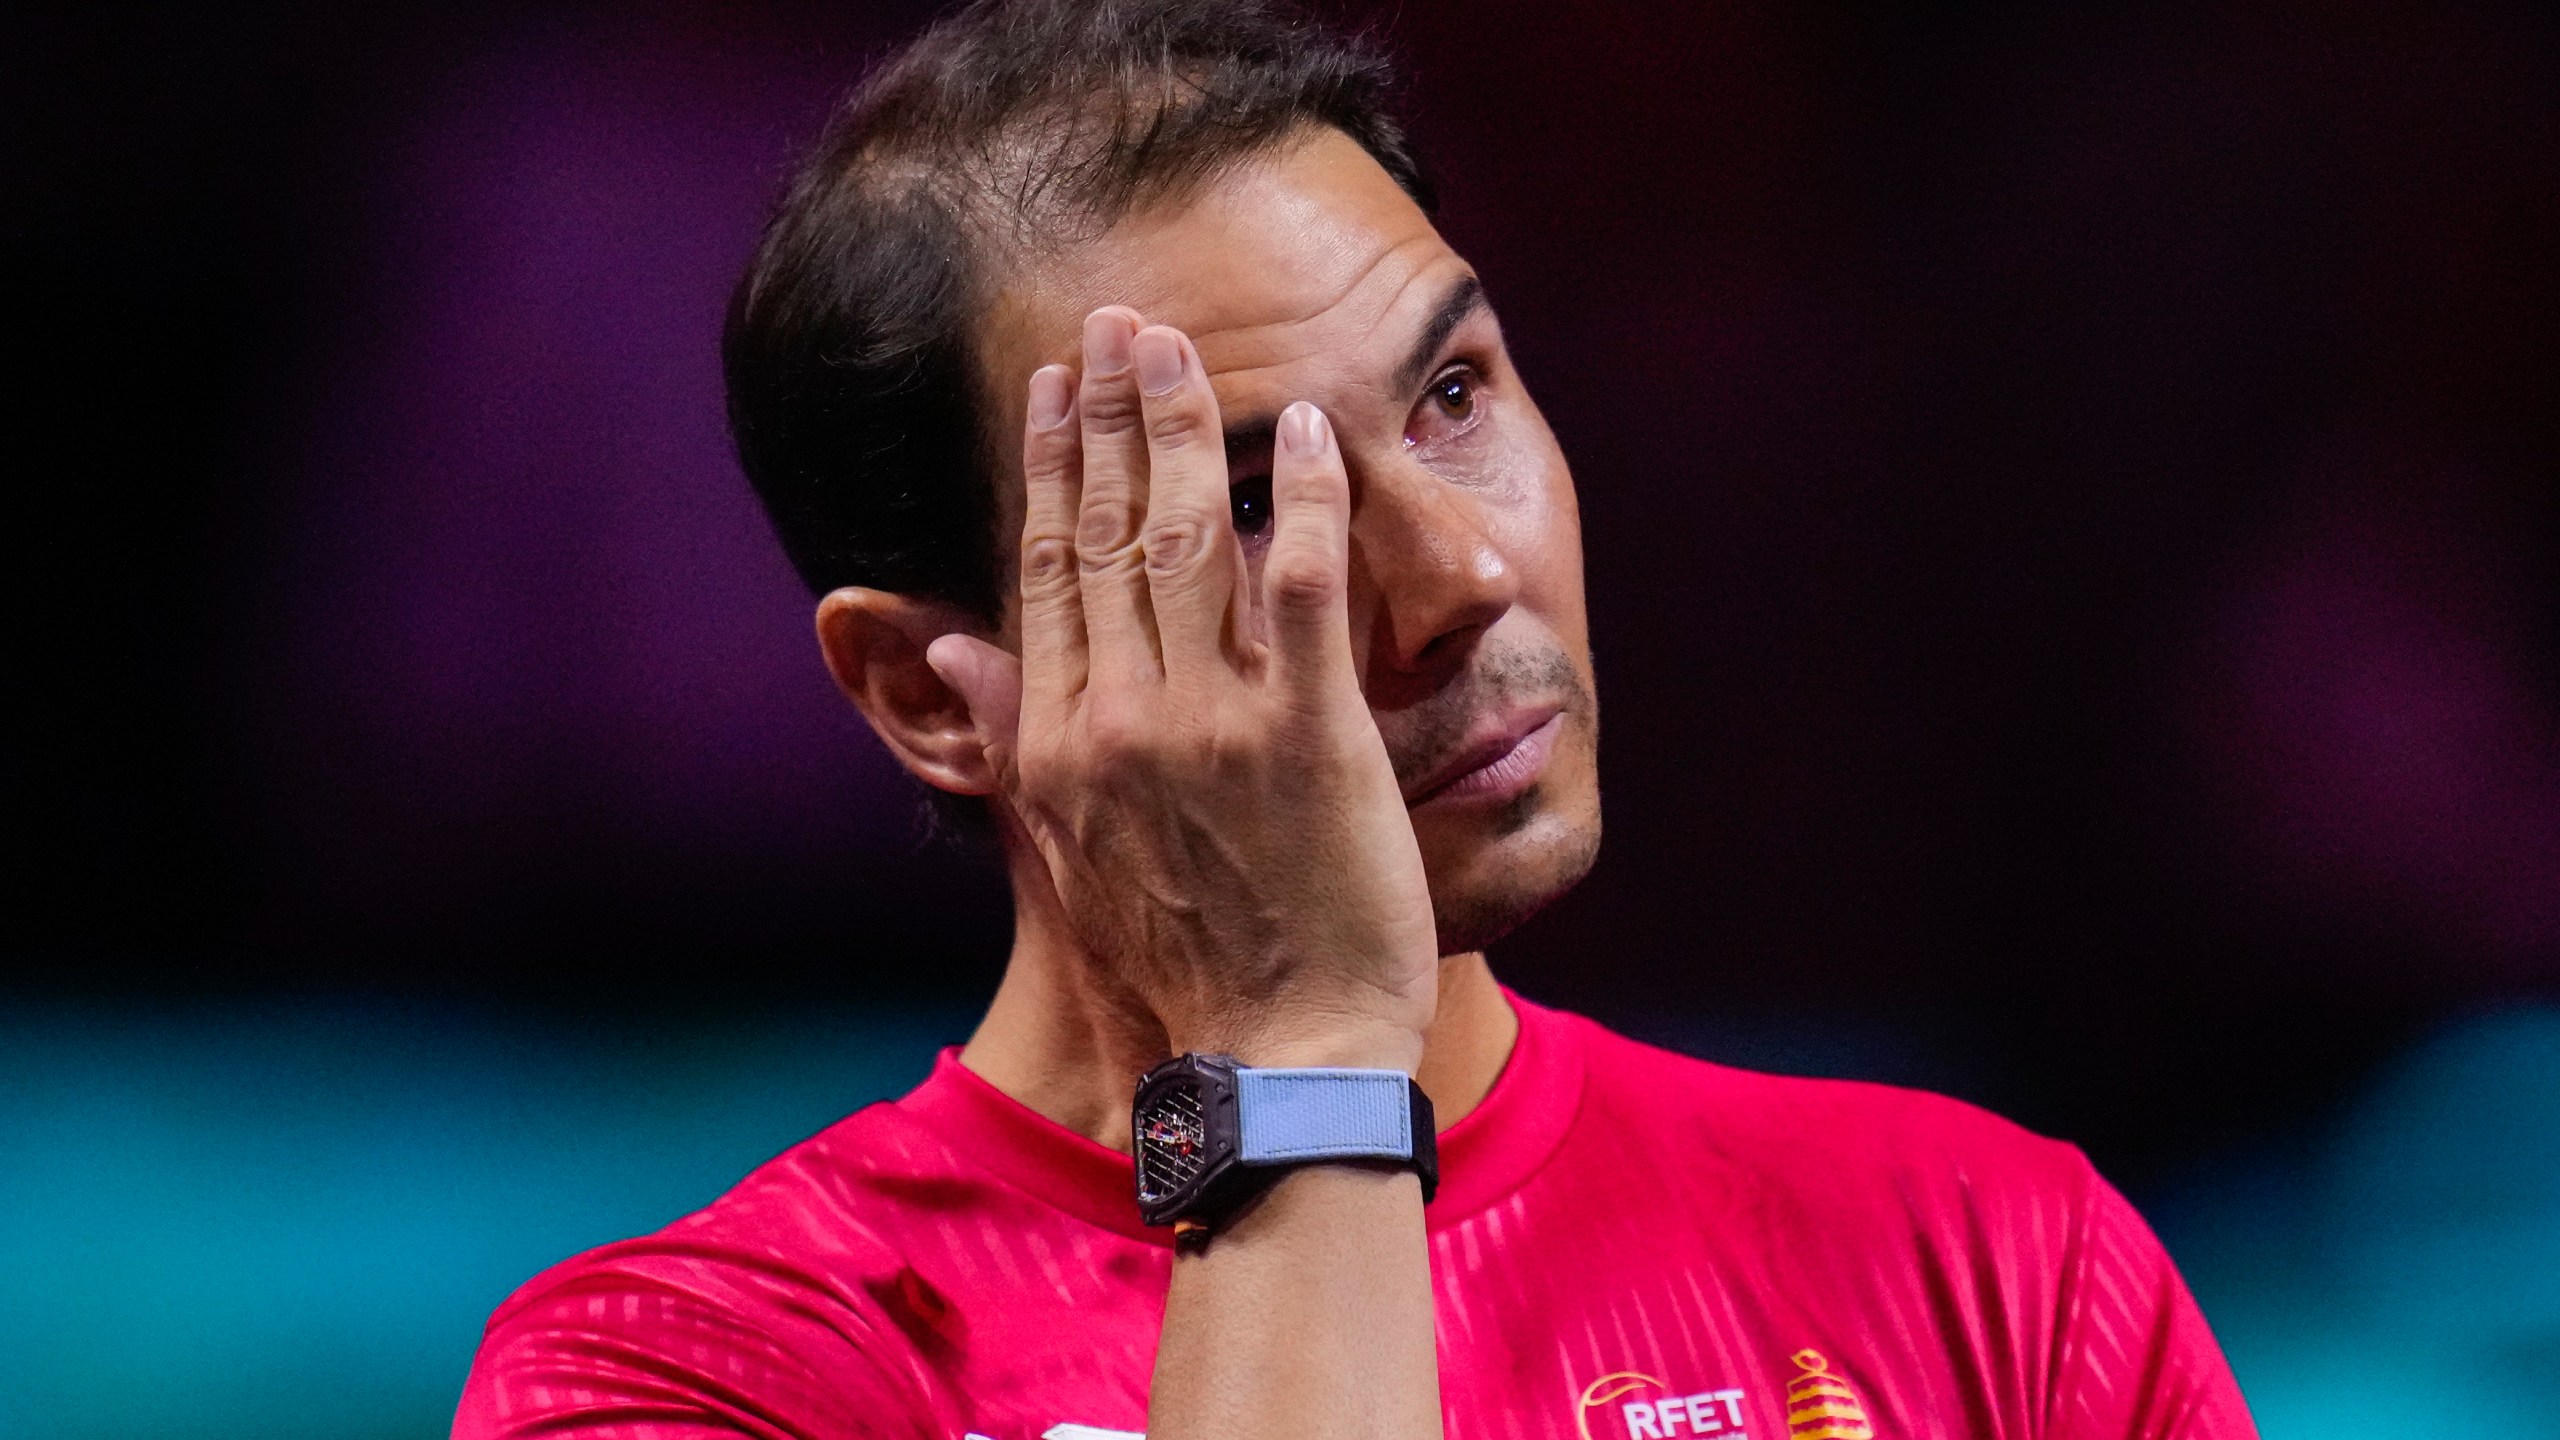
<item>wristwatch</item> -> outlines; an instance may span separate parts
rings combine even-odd
[[[1426,1202],[1436,1190],[1438,1168],[1433,1113],[1428,1097],[1409,1075],[1397,1070],[1247,1067],[1227,1055],[1185,1054],[1155,1067],[1140,1081],[1133,1106],[1137,1199],[1143,1221],[1199,1239],[1237,1214],[1291,1168],[1318,1163],[1370,1163],[1412,1169],[1420,1176]]]

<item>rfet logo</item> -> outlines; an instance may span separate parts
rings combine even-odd
[[[1582,1440],[1672,1440],[1676,1437],[1715,1437],[1719,1440],[1741,1440],[1744,1434],[1743,1389],[1729,1388],[1683,1393],[1664,1381],[1640,1372],[1628,1371],[1604,1375],[1587,1387],[1578,1401],[1577,1424]]]

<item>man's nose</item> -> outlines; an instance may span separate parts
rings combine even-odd
[[[1353,564],[1371,594],[1369,623],[1365,628],[1364,680],[1373,702],[1386,698],[1381,691],[1435,687],[1464,665],[1477,639],[1510,609],[1520,592],[1516,569],[1493,539],[1479,498],[1408,461],[1360,477],[1352,523]]]

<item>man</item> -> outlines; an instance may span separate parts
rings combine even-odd
[[[1416,162],[1382,105],[1386,74],[1369,52],[1254,4],[1024,0],[971,7],[874,75],[802,171],[741,287],[726,341],[733,421],[745,465],[819,601],[818,636],[834,678],[904,765],[938,791],[981,803],[1010,867],[1018,939],[984,1024],[917,1090],[796,1146],[700,1215],[538,1276],[494,1317],[456,1422],[465,1436],[1253,1436],[1504,1437],[2248,1436],[2249,1418],[2192,1301],[2143,1225],[2075,1152],[1935,1096],[1739,1073],[1650,1050],[1503,992],[1482,949],[1582,877],[1597,850],[1596,723],[1572,482],[1471,270],[1434,232]]]

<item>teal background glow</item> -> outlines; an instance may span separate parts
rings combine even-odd
[[[442,1435],[485,1314],[519,1282],[582,1247],[653,1228],[710,1200],[755,1163],[864,1103],[903,1091],[968,1024],[963,1011],[849,1011],[793,1017],[589,1020],[420,1004],[240,1002],[151,1009],[43,1004],[0,1009],[0,1440],[281,1440]],[[2487,1013],[2454,1023],[2385,1067],[2327,1122],[2253,1145],[2154,1194],[2139,1195],[2214,1320],[2270,1440],[2560,1435],[2560,1007]],[[1798,1053],[1737,1056],[1771,1067],[1842,1073],[1909,1069],[1871,1038],[1825,1047],[1808,1031]]]
[[[8,1440],[201,1440],[442,1436],[484,1318],[520,1282],[579,1249],[660,1226],[711,1200],[756,1163],[865,1103],[904,1091],[967,1026],[959,1014],[902,1013],[566,1026],[464,1009],[243,1003],[152,1012],[46,1007],[0,1010],[0,1436]]]

